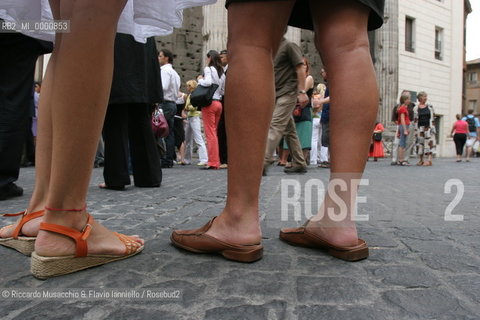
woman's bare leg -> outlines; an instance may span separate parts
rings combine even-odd
[[[331,165],[330,188],[335,178],[346,183],[346,191],[336,190],[336,194],[346,203],[346,217],[340,220],[333,214],[327,214],[329,210],[335,209],[335,215],[342,211],[338,204],[327,195],[318,215],[313,218],[321,223],[309,223],[308,228],[335,244],[344,246],[357,244],[357,232],[355,223],[352,219],[352,207],[350,199],[356,197],[357,187],[353,181],[362,177],[365,166],[371,138],[371,129],[374,125],[376,117],[378,104],[378,92],[373,65],[370,54],[367,32],[369,9],[355,1],[350,0],[328,1],[315,1],[310,1],[315,28],[316,44],[328,73],[331,100],[330,117],[330,145]]]
[[[80,1],[62,0],[60,4],[60,18],[69,17],[71,32],[60,35],[61,41],[55,48],[56,54],[55,64],[51,74],[52,88],[48,99],[43,102],[50,105],[51,139],[48,135],[48,124],[41,125],[40,139],[51,140],[51,159],[47,198],[45,202],[48,207],[67,209],[81,208],[85,205],[87,191],[93,166],[93,161],[106,110],[113,71],[113,46],[117,22],[126,0],[110,0],[106,1],[84,0]],[[88,241],[90,253],[101,253],[122,254],[125,250],[123,243],[112,233],[96,222]],[[62,236],[44,231],[40,231],[34,248],[37,254],[45,256],[70,254],[74,252],[74,242]],[[79,230],[83,228],[86,222],[86,212],[74,213],[47,211],[42,221],[62,225]]]
[[[272,2],[232,3],[228,9],[229,41],[228,45],[229,57],[229,69],[227,78],[225,100],[228,147],[228,190],[226,207],[222,213],[214,222],[207,234],[225,241],[242,244],[258,243],[261,239],[258,203],[263,161],[269,124],[271,120],[274,104],[273,58],[277,51],[293,5],[291,1],[270,1]],[[249,158],[245,162],[245,148],[248,144]]]
[[[28,206],[28,212],[35,212],[44,209],[47,195],[51,169],[52,135],[51,110],[50,101],[53,88],[52,83],[52,77],[54,73],[57,57],[57,53],[55,50],[50,57],[45,76],[42,82],[42,89],[39,104],[38,135],[36,140],[35,163],[35,185],[33,193]],[[28,236],[35,236],[38,234],[39,224],[43,218],[39,217],[28,222],[22,227],[21,234]],[[51,0],[50,3],[54,19],[60,19],[60,0]],[[0,233],[0,237],[10,237],[15,228],[9,228]],[[60,34],[56,34],[55,44],[60,47],[61,41]],[[18,223],[23,218],[19,218],[17,222]]]

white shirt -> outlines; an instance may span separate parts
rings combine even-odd
[[[161,77],[164,99],[166,101],[171,101],[175,102],[177,100],[181,82],[178,74],[173,68],[171,64],[166,64],[161,67]]]
[[[217,100],[221,100],[224,93],[225,80],[225,76],[224,72],[220,78],[217,71],[214,67],[205,67],[204,72],[204,77],[198,81],[199,85],[205,86],[207,87],[211,85],[213,83],[218,85],[219,86],[215,92],[213,96],[213,99]]]

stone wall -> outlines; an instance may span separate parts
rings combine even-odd
[[[175,29],[174,33],[168,36],[160,37],[156,37],[157,45],[158,50],[165,48],[171,50],[174,55],[174,61],[173,66],[180,76],[182,83],[182,90],[185,90],[185,82],[191,79],[196,79],[197,75],[202,74],[202,66],[204,39],[203,40],[202,30],[204,21],[201,7],[198,7],[184,10],[184,20],[182,28],[178,29]]]

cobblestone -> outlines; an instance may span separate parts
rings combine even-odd
[[[262,181],[261,196],[261,219],[264,241],[264,259],[252,264],[244,264],[228,261],[219,256],[194,254],[174,248],[169,241],[170,232],[176,228],[196,228],[221,212],[226,196],[226,170],[203,171],[194,166],[177,167],[164,170],[164,180],[161,187],[152,189],[129,187],[124,191],[101,190],[97,186],[102,180],[102,169],[95,169],[89,190],[88,208],[99,221],[118,232],[141,235],[147,240],[144,252],[136,257],[69,275],[42,281],[33,278],[29,271],[29,258],[1,246],[0,289],[67,290],[71,288],[102,289],[116,288],[141,290],[150,289],[181,290],[180,298],[176,300],[117,300],[113,299],[69,300],[17,300],[0,297],[0,319],[7,319],[188,319],[269,319],[478,319],[480,312],[480,256],[479,210],[480,178],[480,159],[475,159],[470,163],[456,163],[451,159],[437,159],[432,167],[393,167],[387,159],[375,163],[369,162],[364,177],[369,179],[369,185],[360,188],[360,195],[367,197],[367,203],[359,205],[359,214],[369,214],[369,220],[358,224],[359,233],[370,245],[370,259],[355,263],[340,261],[320,251],[289,246],[278,239],[279,227],[300,225],[305,221],[304,186],[308,179],[317,178],[326,184],[329,170],[311,167],[308,174],[300,176],[285,176],[280,167],[273,167]],[[293,212],[290,207],[288,222],[281,219],[281,179],[297,179],[302,187],[302,214],[299,221],[293,221]],[[34,168],[22,169],[18,184],[25,188],[25,196],[16,199],[0,202],[0,212],[16,212],[24,209],[32,192],[34,180]],[[451,193],[445,193],[445,185],[449,179],[464,184],[464,193],[457,205],[451,205],[458,189],[453,188]],[[453,206],[452,215],[464,215],[464,222],[444,221],[448,205]]]

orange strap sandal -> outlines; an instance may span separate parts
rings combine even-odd
[[[45,223],[40,223],[40,230],[48,231],[60,234],[68,237],[74,240],[76,244],[76,254],[68,256],[56,256],[48,257],[39,255],[35,252],[32,253],[31,266],[31,272],[36,278],[43,279],[73,273],[85,269],[128,258],[139,253],[143,250],[144,246],[128,236],[114,232],[115,234],[124,244],[126,249],[124,255],[88,255],[88,249],[87,240],[91,232],[94,219],[89,213],[87,223],[84,228],[80,231],[60,225]]]
[[[25,209],[25,211],[17,213],[9,214],[2,214],[6,217],[22,216],[22,218],[15,228],[13,232],[11,237],[5,238],[0,238],[0,245],[12,248],[20,252],[25,255],[30,256],[34,249],[34,244],[37,237],[29,237],[21,235],[21,230],[25,223],[33,219],[44,216],[45,210],[40,210],[35,212],[29,213]],[[15,226],[12,224],[1,228],[0,231],[4,230],[8,228],[12,228]]]

